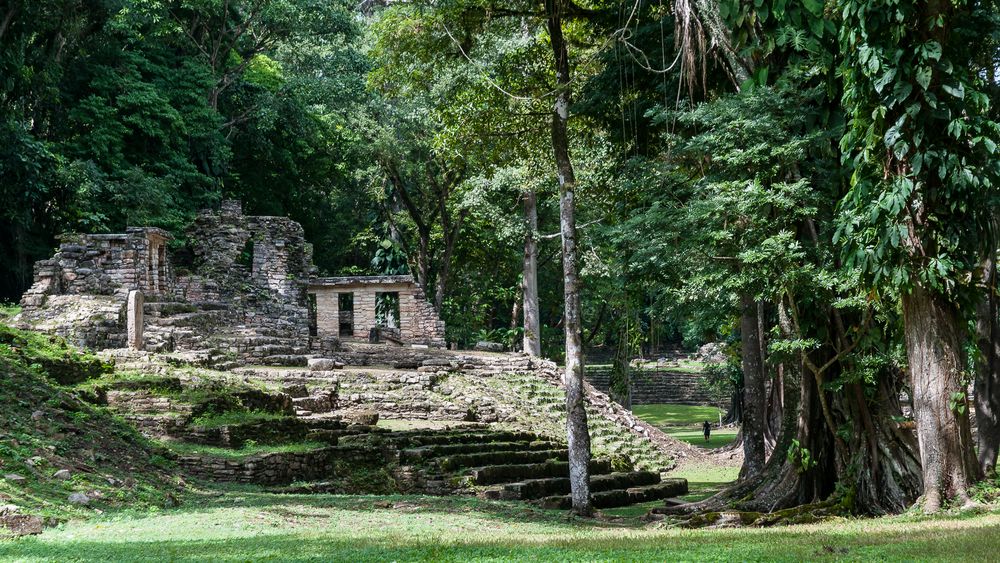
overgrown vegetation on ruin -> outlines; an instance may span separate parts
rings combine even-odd
[[[992,554],[1000,447],[1000,0],[103,0],[6,0],[0,14],[0,528],[32,535],[48,524],[133,504],[142,512],[188,503],[246,522],[254,510],[279,524],[336,516],[381,527],[365,545],[341,526],[318,536],[354,556],[490,557],[508,555],[579,557],[718,557],[718,537],[657,529],[655,522],[688,527],[767,526],[833,521],[845,528],[811,527],[827,543],[796,547],[801,530],[726,535],[746,543],[727,557],[907,557],[907,541],[927,557]],[[401,515],[403,546],[393,551],[390,513],[364,499],[277,497],[305,493],[463,494],[535,504],[531,509],[493,502],[379,498]],[[94,557],[121,555],[120,544],[78,541],[61,532],[23,545],[41,557],[68,546]],[[706,426],[677,428],[677,407],[644,406],[655,393],[723,409],[696,411]],[[268,555],[325,556],[329,548],[288,531]],[[414,524],[408,512],[451,513],[446,547],[418,537],[439,525]],[[235,559],[253,554],[223,551],[236,527],[205,540],[210,553]],[[532,538],[483,539],[487,522]],[[169,539],[154,548],[194,558],[193,545]],[[595,521],[561,520],[537,507],[568,508]],[[887,532],[885,542],[863,543],[869,528]],[[186,531],[196,510],[173,514]],[[171,515],[113,526],[152,526]],[[951,521],[918,514],[961,513]],[[653,543],[675,540],[673,553]]]

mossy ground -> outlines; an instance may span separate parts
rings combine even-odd
[[[55,520],[92,514],[93,510],[68,503],[71,493],[85,493],[94,498],[90,506],[102,509],[130,506],[142,508],[172,505],[180,483],[172,474],[169,462],[160,454],[155,446],[122,420],[81,400],[75,393],[55,381],[39,358],[54,358],[66,365],[91,365],[94,358],[71,349],[59,339],[16,330],[0,325],[6,344],[0,346],[0,498],[0,504],[15,504],[25,511]],[[71,473],[70,479],[58,479],[53,475],[63,468]],[[5,475],[24,477],[21,482]]]
[[[181,455],[196,455],[227,459],[240,459],[258,454],[279,453],[303,453],[330,446],[328,444],[317,442],[304,441],[274,445],[264,445],[248,442],[239,449],[224,448],[183,442],[165,442],[164,445],[170,448],[175,453]]]

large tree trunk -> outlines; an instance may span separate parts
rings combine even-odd
[[[570,99],[570,72],[567,47],[563,35],[561,24],[565,0],[546,0],[545,5],[548,29],[555,61],[556,80],[559,90],[555,100],[552,118],[552,142],[560,191],[560,219],[564,281],[565,375],[568,440],[572,510],[579,515],[590,515],[593,511],[590,495],[589,468],[591,449],[583,386],[582,336],[577,259],[575,216],[575,176],[569,151],[568,122]]]
[[[984,295],[977,305],[977,315],[976,332],[979,355],[976,364],[975,395],[975,409],[977,428],[976,438],[979,467],[982,474],[988,477],[994,473],[1000,444],[1000,321],[998,321],[996,277],[997,272],[995,254],[991,251],[983,264],[983,280],[985,287]]]
[[[968,403],[960,377],[963,365],[958,313],[954,305],[941,295],[930,291],[917,282],[911,292],[902,296],[905,340],[913,393],[913,405],[920,451],[924,491],[921,499],[924,510],[928,512],[938,511],[945,500],[955,498],[961,503],[969,503],[968,488],[977,479],[978,467],[973,450],[968,411]]]
[[[776,444],[781,428],[783,417],[784,399],[784,383],[783,383],[785,368],[784,364],[778,364],[775,377],[772,383],[767,390],[767,396],[765,413],[766,419],[764,430],[765,453],[767,458],[771,456]]]
[[[744,451],[744,461],[740,476],[744,479],[752,478],[761,472],[765,463],[765,450],[764,429],[767,422],[766,417],[764,368],[760,352],[760,342],[758,310],[758,304],[751,295],[745,294],[741,296],[741,349],[743,378],[743,403],[742,432]]]
[[[629,339],[629,325],[627,312],[623,312],[623,319],[620,326],[617,346],[613,362],[610,383],[609,396],[628,410],[632,410],[632,390],[630,366],[631,349]]]
[[[848,384],[836,393],[821,388],[815,375],[805,364],[826,364],[834,353],[827,347],[824,360],[807,361],[804,357],[802,364],[786,364],[782,379],[783,398],[781,423],[773,453],[757,477],[742,480],[718,495],[683,510],[690,512],[731,508],[768,512],[827,500],[839,484],[853,492],[844,498],[853,500],[850,511],[862,514],[885,514],[905,510],[920,493],[920,465],[915,437],[910,429],[900,426],[896,419],[901,412],[898,399],[902,373],[891,369],[883,373],[876,387],[866,389],[857,384]],[[792,328],[783,307],[779,305],[779,317],[786,338],[801,338]],[[847,426],[857,429],[837,447],[835,432]],[[827,373],[841,369],[838,362],[827,369]],[[828,333],[838,330],[831,321]],[[824,402],[829,410],[829,419],[824,411]],[[830,429],[830,419],[836,428]]]
[[[537,275],[538,251],[536,235],[538,226],[537,205],[537,197],[535,191],[530,191],[524,194],[524,211],[526,223],[526,231],[524,245],[523,276],[522,282],[524,327],[523,342],[523,351],[531,356],[541,357],[541,343]]]
[[[730,405],[728,410],[722,421],[725,424],[742,424],[743,402],[743,387],[742,380],[733,383],[731,394]]]

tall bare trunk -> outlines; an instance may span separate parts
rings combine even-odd
[[[524,211],[526,223],[526,231],[524,245],[523,276],[522,284],[524,324],[523,349],[525,353],[537,357],[541,356],[541,343],[537,278],[537,270],[538,250],[536,236],[538,224],[537,209],[537,197],[535,191],[530,191],[524,194]]]
[[[966,504],[969,500],[968,489],[978,475],[978,465],[973,451],[967,400],[960,376],[963,365],[958,313],[954,305],[941,295],[930,291],[917,283],[911,292],[902,296],[905,339],[909,369],[912,381],[913,403],[920,453],[924,488],[922,502],[924,510],[929,512],[938,511],[945,499],[954,498]]]
[[[758,305],[752,295],[745,294],[740,296],[741,306],[741,348],[743,379],[743,402],[742,433],[744,453],[744,461],[740,477],[746,479],[756,476],[764,468],[766,455],[765,451],[766,399],[763,364],[760,351],[760,343]]]
[[[977,428],[976,440],[979,466],[982,474],[988,476],[994,473],[1000,444],[1000,322],[998,318],[996,278],[997,272],[995,254],[991,251],[983,263],[983,282],[986,287],[984,296],[977,305],[977,322],[976,327],[979,356],[976,365],[975,396],[975,409]]]
[[[579,515],[590,515],[593,511],[590,495],[589,476],[589,463],[592,456],[583,388],[583,363],[575,219],[575,175],[569,151],[568,120],[570,101],[570,71],[567,48],[563,35],[561,21],[565,0],[546,0],[545,5],[548,28],[555,62],[556,80],[559,90],[556,97],[552,117],[552,142],[560,191],[560,219],[564,281],[565,374],[564,381],[566,389],[568,440],[572,510]]]

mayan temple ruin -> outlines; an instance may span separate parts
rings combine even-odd
[[[106,408],[169,451],[167,455],[184,476],[206,483],[246,483],[282,492],[399,492],[476,495],[485,498],[536,501],[554,508],[569,508],[568,456],[561,371],[554,362],[520,353],[450,350],[446,345],[444,324],[411,276],[318,277],[301,225],[287,218],[243,215],[239,201],[224,201],[219,209],[200,213],[180,242],[171,245],[172,234],[157,228],[131,227],[121,234],[65,234],[54,257],[35,264],[34,283],[22,297],[22,312],[13,320],[19,327],[62,336],[77,347],[93,350],[114,369],[98,382],[86,383],[85,399]],[[688,491],[685,479],[660,478],[677,452],[691,451],[589,386],[586,401],[594,434],[594,500],[599,507],[621,506],[676,496]]]
[[[402,346],[444,347],[444,325],[411,276],[347,277],[315,277],[311,246],[304,238],[302,226],[286,217],[244,216],[239,201],[226,200],[219,211],[207,211],[198,216],[185,238],[190,241],[184,261],[167,252],[171,234],[158,228],[130,227],[122,234],[69,234],[61,237],[59,249],[51,259],[36,263],[34,283],[23,297],[19,326],[60,334],[81,347],[103,349],[124,347],[167,352],[201,352],[252,363],[289,363],[313,351],[337,350],[341,341],[382,341]]]

